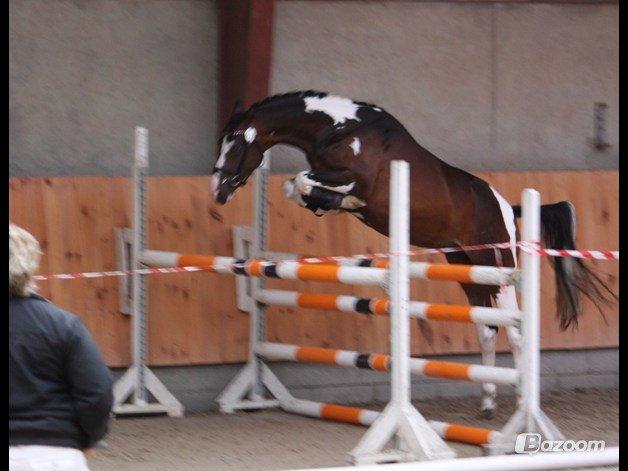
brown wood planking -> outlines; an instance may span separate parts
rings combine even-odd
[[[116,266],[113,228],[131,225],[131,182],[124,178],[76,177],[72,178],[16,178],[10,180],[10,219],[31,231],[41,241],[45,252],[41,267],[42,274],[112,269]],[[247,315],[235,309],[235,282],[233,277],[197,272],[193,274],[151,275],[149,283],[149,360],[156,365],[222,363],[246,359],[248,331]],[[251,186],[240,191],[228,206],[217,206],[211,201],[208,176],[196,177],[150,177],[149,182],[149,244],[152,249],[232,255],[231,225],[251,223]],[[618,244],[618,172],[563,172],[479,173],[512,203],[518,203],[521,190],[527,186],[538,188],[545,203],[567,198],[575,203],[578,216],[578,244],[580,248],[615,249]],[[269,214],[271,222],[269,249],[316,255],[344,255],[387,250],[387,239],[362,225],[356,218],[348,215],[316,217],[283,198],[280,187],[285,176],[275,175],[271,177]],[[380,352],[388,349],[388,319],[332,312],[302,311],[272,307],[268,315],[267,337],[273,341]],[[129,336],[130,319],[117,311],[117,278],[41,282],[41,292],[55,302],[80,316],[94,335],[110,366],[127,365],[130,359]],[[588,302],[578,330],[560,332],[554,317],[554,289],[553,274],[548,263],[543,262],[543,307],[542,344],[544,348],[587,348],[618,345],[618,306],[605,309],[606,323]],[[477,352],[474,327],[453,323],[432,323],[412,320],[412,351],[416,354]],[[413,299],[447,303],[466,303],[461,289],[454,283],[412,281]],[[271,280],[269,286],[313,292],[344,293],[366,296],[383,294],[379,288]],[[596,269],[618,290],[618,262],[595,262]],[[497,348],[508,349],[501,332]],[[428,256],[424,260],[443,261],[441,256]]]

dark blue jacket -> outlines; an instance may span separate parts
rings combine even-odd
[[[55,306],[40,296],[32,295],[24,298],[10,297],[9,302],[9,445],[40,445],[72,447],[82,449],[91,447],[106,434],[110,412],[113,404],[112,377],[87,329],[77,317]]]

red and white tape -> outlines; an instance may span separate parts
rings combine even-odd
[[[54,280],[52,279],[61,280],[88,279],[95,278],[128,276],[137,273],[143,275],[154,274],[159,273],[163,274],[172,273],[193,272],[204,271],[211,271],[214,269],[210,267],[188,267],[149,268],[145,268],[133,270],[122,270],[95,272],[87,272],[45,275],[36,275],[32,278],[37,281]]]
[[[407,252],[408,256],[415,256],[433,254],[443,254],[466,251],[464,252],[492,249],[509,249],[518,244],[505,243],[486,244],[466,246],[442,248],[423,248]],[[341,262],[353,261],[363,259],[369,260],[383,258],[388,258],[395,254],[389,253],[365,253],[351,256],[346,256],[310,257],[300,258],[296,260],[300,263],[309,263],[313,264],[318,263]]]
[[[537,245],[522,242],[518,244],[521,249],[527,252],[537,253],[541,255],[555,257],[568,257],[585,259],[608,260],[619,260],[619,251],[608,251],[586,250],[549,249],[543,248]]]
[[[145,268],[134,270],[122,270],[40,275],[36,275],[32,278],[37,281],[58,280],[91,279],[95,278],[128,276],[137,273],[143,275],[206,271],[212,271],[213,267],[188,266],[184,267],[152,268]],[[619,251],[574,250],[554,249],[541,248],[538,244],[532,244],[524,242],[520,242],[516,245],[525,251],[536,253],[545,256],[603,260],[619,260]],[[506,243],[498,243],[469,246],[444,248],[429,248],[410,251],[407,255],[412,256],[431,254],[443,254],[464,251],[471,251],[493,249],[510,249],[514,244]],[[335,262],[358,261],[362,259],[371,259],[388,258],[394,254],[388,253],[366,253],[353,256],[308,257],[295,260],[277,260],[273,262],[282,262],[293,261],[313,264]]]

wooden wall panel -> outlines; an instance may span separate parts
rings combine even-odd
[[[113,227],[128,227],[131,216],[131,182],[123,178],[80,177],[16,179],[10,181],[10,219],[31,231],[42,243],[45,253],[40,272],[53,273],[113,269],[116,265]],[[235,308],[235,278],[204,273],[151,275],[149,285],[149,359],[156,365],[220,363],[240,361],[246,358],[248,330],[247,316]],[[251,220],[250,187],[241,190],[228,206],[217,206],[210,200],[209,177],[152,177],[149,182],[149,247],[160,250],[185,251],[228,255],[232,253],[231,225],[249,224]],[[513,204],[518,202],[521,189],[527,186],[538,188],[545,203],[567,198],[575,203],[578,216],[578,243],[581,248],[616,249],[618,245],[618,172],[526,172],[481,174]],[[317,217],[282,198],[281,187],[284,176],[276,175],[271,178],[269,211],[271,222],[269,241],[271,250],[324,255],[342,255],[387,250],[387,239],[362,225],[356,218],[348,215]],[[268,339],[275,341],[383,352],[388,350],[388,320],[359,315],[271,308],[268,317]],[[41,282],[41,292],[55,302],[80,316],[94,335],[111,366],[127,365],[130,359],[129,340],[130,319],[117,311],[117,278]],[[606,322],[587,304],[578,330],[560,332],[554,317],[554,293],[553,274],[548,263],[543,263],[543,311],[542,344],[544,348],[585,348],[618,345],[618,305],[605,309]],[[451,323],[428,323],[415,320],[411,324],[413,354],[458,353],[478,351],[474,327]],[[412,282],[413,299],[450,303],[466,303],[461,289],[451,282]],[[272,280],[269,286],[342,294],[381,295],[378,288]],[[595,268],[618,291],[618,263],[598,261]],[[498,348],[507,349],[504,334],[500,333]],[[428,256],[422,260],[442,261],[441,256]]]

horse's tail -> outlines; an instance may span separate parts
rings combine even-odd
[[[562,330],[566,329],[571,325],[576,326],[581,312],[580,294],[583,294],[590,299],[603,317],[602,305],[610,305],[611,298],[618,300],[617,296],[598,275],[585,265],[582,259],[570,257],[551,257],[551,262],[554,268],[557,293],[557,315]],[[575,250],[576,215],[574,205],[567,201],[560,202],[541,206],[541,214],[542,236],[545,244],[548,248]],[[521,206],[512,206],[516,217],[521,217]]]

